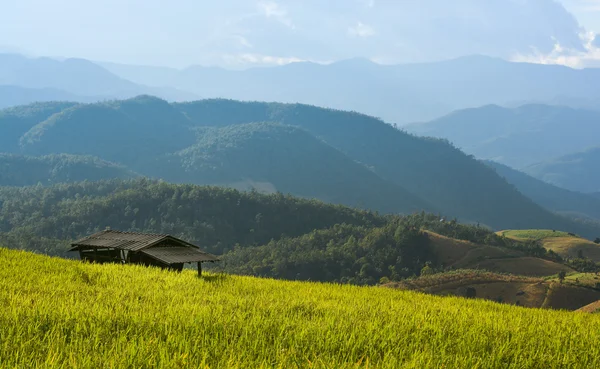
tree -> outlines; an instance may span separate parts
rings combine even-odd
[[[566,272],[565,271],[561,271],[558,273],[558,277],[561,284],[562,284],[565,279],[566,275]]]
[[[597,237],[594,241],[595,242],[593,243],[600,244],[600,237]]]
[[[420,274],[422,276],[432,275],[435,274],[435,270],[431,267],[431,263],[429,262],[421,269]]]

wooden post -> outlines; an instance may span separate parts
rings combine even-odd
[[[198,277],[201,277],[202,275],[202,269],[201,262],[196,263],[198,264],[197,267],[198,273]]]

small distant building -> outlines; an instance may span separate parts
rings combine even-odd
[[[161,267],[167,269],[181,271],[185,263],[198,263],[198,274],[201,275],[203,262],[215,262],[220,260],[215,256],[203,251],[197,246],[169,235],[161,234],[151,234],[128,232],[122,232],[108,229],[73,242],[69,251],[78,251],[81,260],[99,263],[127,263]]]

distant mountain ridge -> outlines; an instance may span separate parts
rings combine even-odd
[[[543,227],[570,230],[583,235],[595,235],[597,231],[548,212],[520,193],[489,168],[443,141],[411,136],[377,119],[365,115],[298,104],[253,103],[225,100],[204,100],[191,103],[169,103],[151,96],[141,96],[134,99],[95,104],[68,105],[51,116],[53,109],[48,108],[46,114],[40,114],[38,123],[17,124],[19,135],[13,135],[16,154],[45,155],[60,153],[97,156],[102,159],[119,163],[138,173],[175,181],[192,182],[199,184],[222,184],[239,185],[240,180],[249,183],[269,183],[293,193],[387,212],[411,212],[421,208],[500,229]],[[10,117],[17,115],[32,115],[28,106],[10,110]],[[5,124],[0,113],[0,135]]]
[[[353,110],[380,117],[387,121],[401,124],[431,120],[455,110],[491,104],[503,105],[516,101],[530,101],[551,102],[560,97],[564,102],[600,101],[600,91],[592,86],[600,84],[600,69],[577,70],[561,66],[520,63],[515,63],[484,56],[468,56],[457,59],[430,63],[395,65],[380,65],[365,59],[339,61],[328,65],[309,63],[297,63],[276,67],[255,68],[239,71],[234,71],[211,67],[195,66],[180,70],[168,68],[144,67],[102,63],[104,67],[119,76],[138,83],[153,86],[169,86],[192,92],[205,98],[215,97],[256,101],[272,101],[309,104],[344,110]]]
[[[443,138],[447,139],[466,152],[484,160],[492,160],[516,168],[525,170],[527,166],[553,158],[579,151],[585,148],[596,146],[600,135],[600,111],[584,110],[558,106],[551,106],[538,104],[509,109],[494,105],[456,111],[441,118],[425,123],[414,124],[404,127],[409,132],[421,135]]]
[[[582,216],[594,218],[600,221],[600,196],[597,197],[592,194],[586,194],[567,190],[553,185],[501,164],[486,160],[485,164],[495,169],[497,173],[511,183],[522,193],[547,209],[557,212],[578,216]]]
[[[575,191],[588,193],[600,191],[600,146],[583,151],[544,161],[524,168],[525,172],[535,177],[560,187]]]
[[[4,107],[40,101],[70,100],[81,102],[91,102],[119,98],[127,98],[142,94],[154,94],[172,101],[178,101],[196,99],[196,95],[168,87],[149,87],[137,84],[114,74],[97,64],[84,59],[72,59],[59,60],[48,58],[30,58],[16,54],[0,54],[0,106]],[[20,98],[2,94],[3,89],[14,94],[20,94]]]

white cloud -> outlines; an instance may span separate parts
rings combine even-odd
[[[532,47],[532,53],[526,54],[517,54],[512,57],[512,61],[545,64],[554,64],[567,66],[573,68],[580,68],[600,66],[600,47],[596,39],[598,36],[591,32],[583,32],[580,36],[584,46],[584,50],[573,49],[564,47],[555,39],[554,49],[548,53],[542,53]]]
[[[308,60],[296,57],[287,57],[267,55],[252,53],[244,53],[242,54],[228,54],[223,56],[223,60],[230,66],[235,67],[239,67],[247,65],[259,65],[263,66],[272,65],[284,65],[296,62],[303,62]]]
[[[287,10],[280,5],[274,1],[268,1],[264,0],[258,2],[258,7],[262,14],[266,17],[275,19],[282,24],[289,28],[294,29],[295,27],[291,19],[288,15]]]
[[[363,38],[367,38],[375,35],[376,33],[374,29],[368,25],[365,24],[361,22],[356,22],[358,23],[354,26],[348,28],[348,34],[352,36]]]

